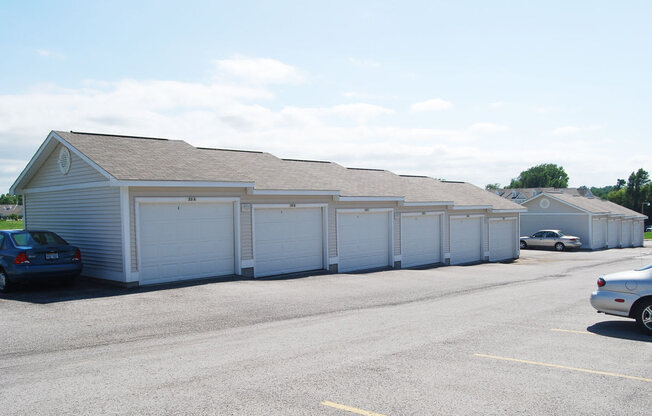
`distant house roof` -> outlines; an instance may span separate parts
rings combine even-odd
[[[510,199],[526,200],[544,192],[549,193],[561,193],[573,195],[579,195],[589,197],[593,197],[593,195],[589,189],[585,187],[577,188],[563,188],[541,187],[539,188],[507,188],[495,190],[495,193],[503,198]]]
[[[21,205],[0,205],[0,217],[5,217],[14,214],[21,216],[23,215],[23,206]]]
[[[342,197],[393,198],[407,202],[445,202],[451,205],[489,207],[502,210],[525,210],[521,206],[467,183],[440,181],[430,177],[400,176],[387,170],[348,168],[333,162],[289,159],[282,159],[265,152],[223,149],[199,148],[180,140],[56,131],[48,136],[77,151],[108,178],[120,181],[144,181],[227,182],[240,183],[257,191],[321,191]],[[11,190],[22,189],[37,169],[31,169],[32,165],[38,165],[39,154],[46,146],[47,140],[14,184]]]

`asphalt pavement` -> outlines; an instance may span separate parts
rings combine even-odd
[[[588,252],[523,251],[515,262],[364,273],[253,280],[218,280],[126,290],[83,280],[71,289],[29,287],[0,297],[0,415],[198,414],[203,415],[501,415],[649,415],[652,408],[652,337],[640,334],[632,320],[595,313],[588,300],[601,274],[636,268],[652,262],[652,242],[646,241],[645,247]]]

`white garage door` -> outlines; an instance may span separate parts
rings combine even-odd
[[[450,246],[451,264],[460,264],[482,260],[482,217],[464,217],[462,218],[451,218],[450,235]]]
[[[352,212],[338,212],[338,246],[339,262],[338,271],[343,272],[383,267],[390,265],[390,218],[391,212],[384,211],[378,212]]]
[[[620,245],[621,229],[620,225],[620,221],[608,221],[608,240],[609,248],[614,248]]]
[[[411,267],[428,264],[432,264],[441,262],[441,215],[428,214],[424,215],[420,213],[417,215],[407,215],[405,214],[401,216],[401,243],[402,267]]]
[[[608,224],[607,219],[601,219],[597,220],[593,219],[593,234],[592,249],[598,249],[606,247],[607,229]]]
[[[321,208],[255,208],[254,215],[254,253],[255,259],[254,272],[256,277],[321,269],[324,269],[323,220]]]
[[[630,247],[632,244],[632,222],[630,221],[623,221],[622,224],[622,247]]]
[[[517,228],[517,220],[499,220],[489,220],[489,257],[490,261],[497,261],[515,258],[517,241],[518,239],[516,230]]]
[[[139,203],[138,237],[139,275],[140,283],[144,284],[234,274],[235,270],[234,219],[233,202],[223,203]]]

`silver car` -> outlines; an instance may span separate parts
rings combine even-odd
[[[568,248],[576,249],[581,247],[582,244],[579,237],[566,235],[561,230],[540,230],[529,236],[520,236],[520,249],[533,248],[553,248],[558,251],[562,251]]]
[[[598,290],[592,293],[590,300],[591,304],[598,312],[613,315],[621,316],[635,319],[640,329],[645,333],[652,335],[652,264],[637,270],[616,273],[603,276],[598,279]]]

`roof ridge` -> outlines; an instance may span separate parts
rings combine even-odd
[[[402,174],[397,175],[401,177],[412,178],[430,178],[429,176],[423,175],[416,175]]]
[[[196,147],[196,149],[201,150],[210,150],[219,151],[236,152],[253,153],[258,154],[262,154],[265,152],[259,151],[248,150],[232,149],[218,148],[200,147]]]
[[[130,138],[141,139],[156,140],[167,141],[171,141],[170,139],[153,137],[140,136],[128,135],[108,134],[104,133],[82,132],[70,130],[69,133],[75,134],[90,135],[96,136],[113,137]]]
[[[382,169],[364,168],[350,167],[346,167],[346,169],[353,170],[370,171],[376,171],[383,172],[387,170]]]
[[[301,162],[316,163],[329,164],[333,162],[328,161],[315,160],[303,159],[282,158],[281,158],[281,160],[286,161],[297,162]]]

